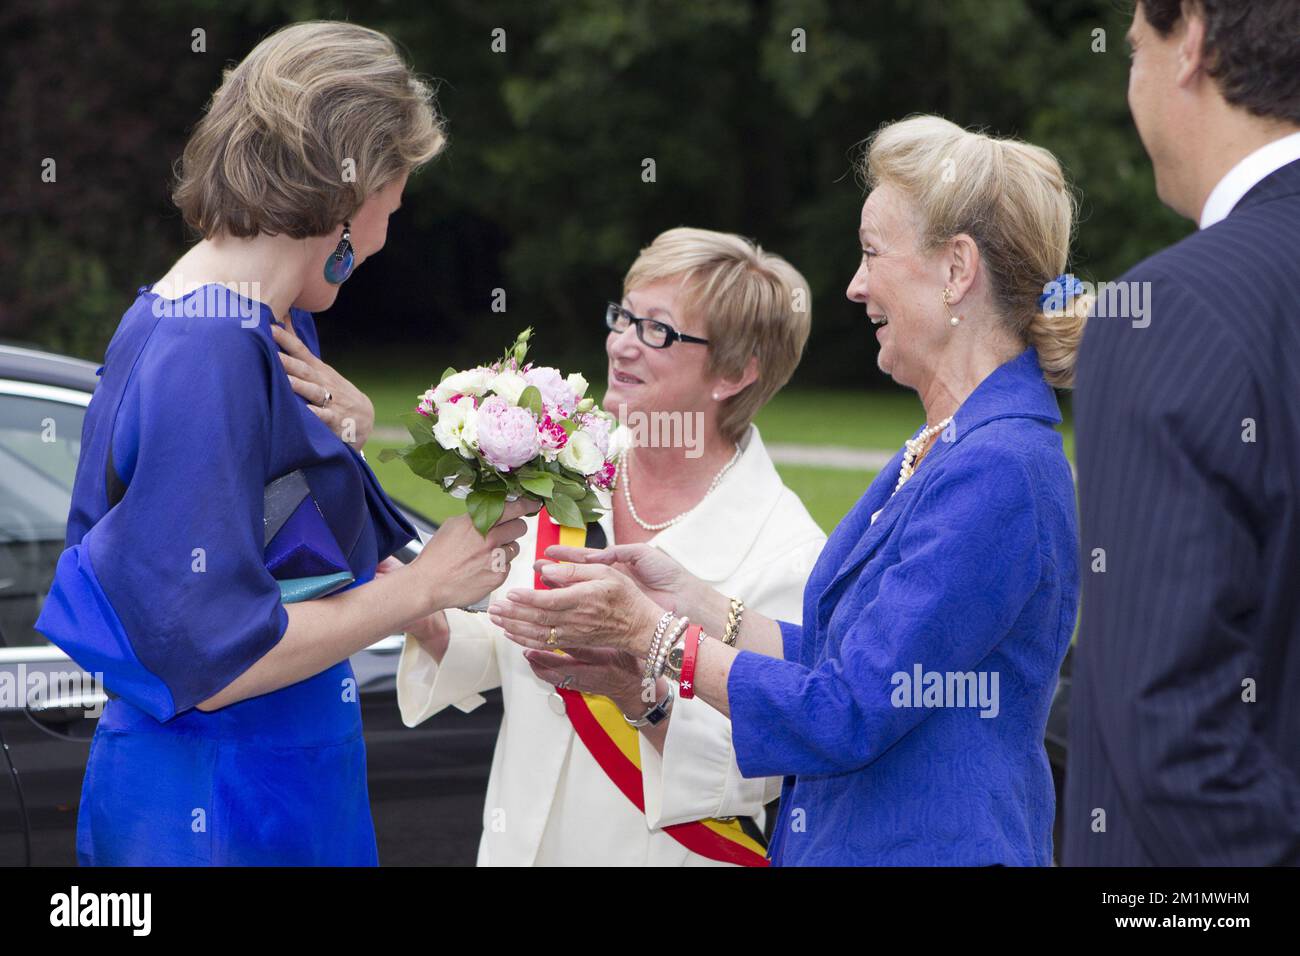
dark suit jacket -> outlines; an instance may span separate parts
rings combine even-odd
[[[1068,865],[1219,865],[1300,863],[1300,161],[1274,172],[1248,192],[1227,219],[1144,261],[1120,281],[1146,284],[1149,325],[1136,324],[1114,303],[1099,302],[1081,349],[1075,400],[1081,512],[1082,621],[1076,648],[1065,806],[1064,862]]]

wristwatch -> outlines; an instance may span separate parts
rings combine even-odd
[[[663,672],[663,676],[667,677],[671,681],[677,682],[680,678],[680,674],[683,661],[685,644],[684,641],[680,641],[669,652]]]
[[[633,719],[623,715],[628,724],[637,728],[657,725],[669,716],[675,695],[670,686],[667,695],[640,718]]]

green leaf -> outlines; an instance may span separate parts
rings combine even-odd
[[[385,463],[401,457],[402,453],[407,449],[402,449],[388,447],[381,449],[378,458],[379,461]]]
[[[517,403],[518,407],[527,408],[536,416],[540,419],[543,413],[544,409],[543,401],[539,390],[534,386],[528,386],[522,392]]]
[[[437,462],[433,476],[440,482],[444,482],[447,478],[459,475],[462,471],[463,458],[454,450],[446,450]]]
[[[547,475],[533,476],[521,476],[519,478],[519,483],[522,488],[534,496],[544,499],[548,499],[553,496],[554,482],[551,476]]]
[[[432,430],[434,419],[411,410],[398,416],[400,422],[407,430],[417,444],[424,444],[434,440]]]
[[[436,480],[436,468],[445,451],[441,446],[435,443],[417,445],[402,456],[407,465],[417,476],[431,480]]]
[[[453,374],[456,374],[457,370],[451,367],[447,367],[443,372],[439,381],[440,384]]]
[[[551,516],[565,526],[577,528],[585,528],[582,514],[572,498],[560,496],[550,498],[546,503],[547,510]]]
[[[580,499],[588,492],[588,486],[583,482],[579,482],[561,475],[553,476],[554,494],[562,495],[574,500]]]
[[[467,506],[472,522],[481,535],[486,537],[490,529],[500,518],[504,510],[506,493],[504,489],[501,490],[476,490],[471,492],[466,499]]]

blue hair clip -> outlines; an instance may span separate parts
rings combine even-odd
[[[1060,275],[1045,285],[1043,294],[1038,298],[1038,304],[1040,311],[1046,311],[1050,303],[1054,310],[1058,311],[1064,307],[1065,303],[1084,294],[1085,288],[1082,282],[1072,274],[1066,273]]]

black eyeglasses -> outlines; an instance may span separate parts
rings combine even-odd
[[[695,344],[709,344],[706,339],[680,333],[670,325],[654,319],[638,317],[617,303],[609,302],[606,313],[606,324],[610,330],[621,333],[627,329],[630,324],[635,324],[638,337],[642,343],[649,347],[657,349],[667,348],[677,341]]]

